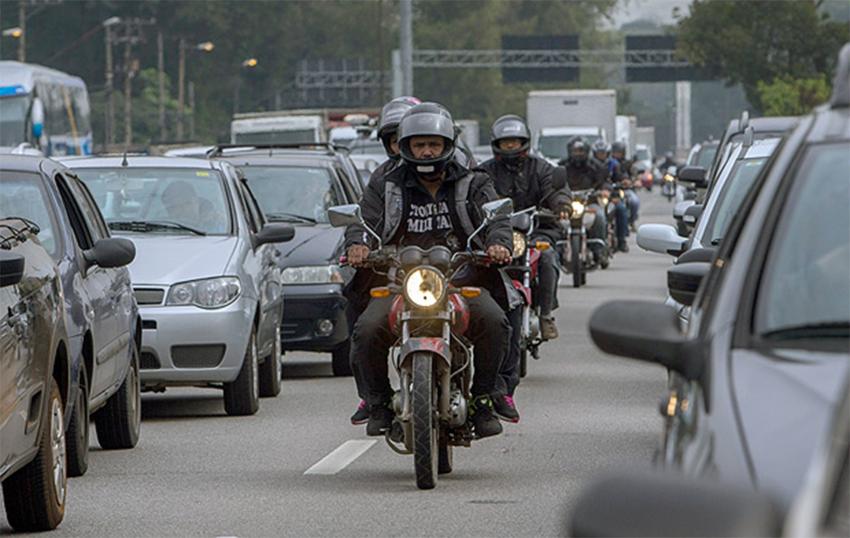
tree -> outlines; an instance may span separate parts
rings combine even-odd
[[[793,79],[789,77],[778,77],[771,83],[759,82],[757,88],[762,105],[763,113],[768,116],[789,116],[805,114],[815,106],[823,103],[830,98],[830,86],[825,77],[806,79]]]
[[[678,41],[681,52],[689,61],[706,69],[709,74],[727,80],[729,84],[741,83],[750,102],[759,110],[763,110],[762,94],[759,90],[759,83],[771,85],[776,79],[818,79],[825,76],[830,80],[838,50],[850,37],[850,31],[846,24],[834,21],[819,13],[817,3],[813,1],[775,1],[771,0],[727,1],[693,0],[689,16],[678,19]]]

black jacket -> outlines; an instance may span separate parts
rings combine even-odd
[[[589,159],[583,165],[579,166],[575,163],[567,159],[558,162],[566,168],[567,183],[572,191],[581,191],[579,190],[610,188],[610,185],[607,179],[609,174],[607,168],[603,168],[597,165],[593,160]]]

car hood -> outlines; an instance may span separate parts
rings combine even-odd
[[[337,260],[342,251],[344,239],[344,228],[334,228],[326,224],[319,224],[310,226],[295,226],[295,237],[289,242],[276,245],[281,254],[279,259],[281,267],[286,267],[327,264]]]
[[[133,284],[168,285],[179,282],[223,275],[238,240],[235,236],[187,236],[140,234],[128,234],[123,236],[133,241],[136,248],[136,258],[129,267]]]
[[[850,362],[846,353],[834,353],[784,349],[772,351],[770,355],[746,350],[736,350],[731,360],[734,394],[738,409],[742,432],[751,456],[756,482],[760,490],[776,495],[778,500],[787,506],[801,486],[806,471],[819,444],[824,440],[833,419],[833,413],[840,398]]]

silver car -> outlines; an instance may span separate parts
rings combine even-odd
[[[141,382],[145,390],[162,391],[168,386],[223,387],[226,412],[231,415],[249,415],[258,411],[258,397],[278,395],[281,375],[280,326],[283,310],[280,271],[275,259],[280,254],[274,244],[290,240],[295,233],[291,226],[266,223],[253,195],[237,169],[227,163],[185,158],[131,156],[69,159],[65,161],[89,187],[113,233],[133,240],[138,255],[129,268],[142,319]]]

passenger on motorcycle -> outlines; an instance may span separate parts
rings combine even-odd
[[[455,133],[451,116],[445,108],[435,103],[422,103],[411,108],[404,116],[399,126],[400,165],[382,177],[370,181],[359,203],[365,223],[382,236],[383,245],[432,247],[441,244],[455,251],[464,249],[468,238],[483,220],[480,208],[484,203],[499,198],[490,179],[484,172],[471,172],[454,161]],[[480,296],[468,299],[471,315],[467,337],[474,346],[474,376],[471,390],[470,420],[476,437],[487,437],[501,433],[503,427],[493,413],[492,399],[499,367],[508,351],[510,328],[503,309],[489,291],[498,292],[501,278],[496,270],[470,267],[462,281],[455,281],[454,285],[478,285],[483,288]],[[369,410],[367,435],[382,435],[391,427],[394,414],[391,408],[392,389],[388,377],[388,353],[396,338],[388,328],[388,315],[392,300],[388,298],[370,298],[368,305],[355,324],[351,342],[352,361],[362,373]],[[509,221],[505,219],[491,222],[476,248],[485,248],[489,258],[498,264],[511,260],[512,235]],[[350,226],[346,232],[346,244],[349,263],[356,267],[365,263],[374,244],[362,226]]]
[[[558,165],[565,166],[567,183],[572,192],[592,189],[597,191],[610,190],[611,185],[608,179],[608,171],[594,163],[589,157],[589,147],[582,137],[574,137],[567,143],[568,157],[560,161]],[[591,228],[587,230],[587,237],[605,241],[607,237],[607,219],[604,211],[597,211],[595,220]]]
[[[632,230],[635,230],[635,224],[639,215],[640,199],[634,188],[634,176],[639,172],[634,167],[635,159],[627,159],[626,146],[623,142],[616,142],[612,144],[611,153],[612,158],[618,161],[621,174],[620,183],[624,190],[627,198],[629,214],[628,220]]]

